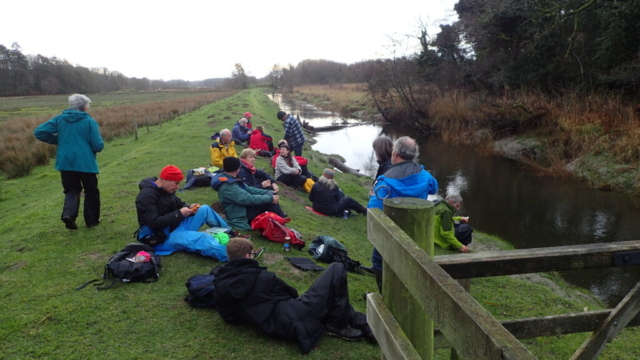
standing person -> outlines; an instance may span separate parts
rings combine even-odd
[[[241,145],[245,142],[248,142],[250,137],[253,131],[246,127],[247,121],[245,118],[241,118],[234,126],[232,132],[232,137],[234,142]]]
[[[327,168],[318,180],[313,186],[309,194],[309,199],[313,204],[313,210],[326,215],[335,216],[343,216],[344,211],[353,210],[360,214],[366,214],[367,209],[352,198],[345,196],[341,193],[336,181],[334,179],[334,170]]]
[[[448,194],[445,200],[437,203],[434,208],[435,215],[434,230],[434,240],[437,245],[445,249],[459,250],[464,253],[470,252],[467,246],[471,243],[473,230],[468,223],[468,217],[455,216],[455,214],[462,206],[463,200],[459,194]]]
[[[222,169],[223,163],[223,159],[227,157],[237,157],[237,153],[235,147],[235,143],[232,139],[231,131],[228,129],[223,129],[220,133],[220,137],[218,140],[211,144],[210,151],[211,161],[211,165]]]
[[[283,111],[278,111],[276,115],[279,120],[283,121],[284,133],[284,138],[296,156],[302,156],[302,151],[305,140],[305,137],[302,131],[299,121],[292,116]]]
[[[276,180],[294,188],[301,188],[307,179],[307,177],[301,175],[302,170],[296,159],[290,152],[290,147],[284,143],[279,146],[280,152],[276,160],[276,165],[275,174]]]
[[[372,193],[368,203],[368,208],[376,208],[383,209],[383,198],[409,197],[427,199],[428,195],[437,193],[438,187],[438,182],[423,167],[415,162],[419,154],[419,148],[414,139],[405,136],[398,139],[394,142],[391,158],[392,165],[387,172],[379,177],[374,184]],[[372,257],[373,268],[375,272],[378,287],[381,292],[382,285],[382,256],[374,247]]]
[[[233,228],[241,230],[251,230],[250,222],[258,215],[266,211],[270,211],[284,218],[288,217],[281,209],[278,203],[279,197],[272,190],[260,189],[246,185],[243,181],[238,178],[238,175],[241,164],[240,160],[232,157],[224,158],[223,165],[224,171],[217,174],[212,180],[211,187],[218,192],[219,201],[224,209],[227,221]]]
[[[78,228],[76,222],[79,211],[81,191],[85,193],[83,216],[87,227],[92,227],[98,225],[100,221],[100,193],[98,187],[98,175],[99,171],[96,154],[104,149],[104,143],[97,122],[86,112],[89,108],[91,101],[87,96],[80,94],[74,94],[69,97],[69,108],[65,110],[59,115],[40,125],[35,129],[34,134],[38,140],[51,144],[57,145],[55,169],[61,172],[61,179],[65,197],[61,218],[67,229],[74,230]]]
[[[306,292],[299,297],[298,291],[254,260],[254,245],[250,240],[232,237],[227,248],[229,263],[213,269],[216,301],[216,309],[224,321],[230,324],[248,323],[259,327],[265,334],[278,338],[297,341],[300,350],[304,355],[313,350],[324,334],[339,337],[345,340],[354,341],[365,337],[371,341],[376,341],[367,322],[365,314],[355,311],[349,301],[347,270],[343,263],[333,263],[327,267]]]
[[[137,232],[137,239],[142,242],[153,246],[158,255],[169,255],[174,252],[179,251],[193,252],[223,261],[227,261],[226,247],[218,242],[212,235],[197,231],[205,224],[211,227],[230,228],[225,221],[207,205],[188,204],[182,201],[175,193],[184,177],[180,169],[172,165],[168,165],[162,169],[158,177],[144,178],[139,185],[140,191],[135,201],[138,220],[140,227]]]
[[[244,115],[244,117],[247,121],[246,127],[249,129],[253,129],[251,119],[253,115],[249,112],[245,112]]]

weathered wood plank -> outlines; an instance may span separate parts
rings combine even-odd
[[[367,321],[373,332],[383,354],[386,359],[396,360],[395,359],[417,360],[421,359],[420,357],[396,320],[384,303],[380,295],[376,293],[367,294]]]
[[[640,240],[621,242],[577,245],[542,248],[513,250],[437,256],[433,260],[455,279],[472,278],[494,276],[580,269],[612,266],[614,253],[630,251],[640,251]]]
[[[378,209],[370,209],[367,222],[368,234],[369,239],[382,255],[398,277],[410,291],[411,295],[419,301],[453,346],[461,357],[469,359],[515,359],[524,360],[536,358],[485,309],[423,251],[387,216]]]
[[[624,298],[595,332],[582,345],[569,360],[587,360],[596,359],[605,348],[607,343],[611,342],[627,325],[640,311],[640,281],[635,286]]]
[[[383,265],[383,300],[423,360],[430,360],[434,359],[433,336],[434,325],[418,300],[414,298],[394,272],[385,261]],[[434,204],[426,199],[410,198],[393,198],[384,200],[384,213],[424,251],[431,257],[434,255],[433,226],[433,220]]]
[[[612,310],[604,310],[581,313],[554,315],[550,316],[501,321],[501,324],[518,339],[561,335],[577,333],[592,332],[596,330],[610,314]],[[437,328],[434,333],[434,346],[436,349],[452,347]],[[627,327],[635,327],[640,326],[640,314],[637,314],[627,325]]]

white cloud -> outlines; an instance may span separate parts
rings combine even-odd
[[[103,67],[120,72],[129,77],[164,79],[200,80],[205,78],[230,76],[234,63],[241,63],[247,72],[258,77],[265,76],[274,64],[296,64],[303,59],[323,59],[346,63],[350,63],[388,55],[386,49],[390,44],[389,38],[399,39],[409,34],[417,35],[420,21],[430,25],[429,33],[436,34],[437,24],[456,17],[453,8],[456,0],[399,0],[383,3],[367,1],[344,1],[328,0],[321,2],[279,1],[204,1],[186,0],[163,5],[158,1],[138,0],[86,1],[81,3],[68,1],[31,1],[23,0],[3,4],[3,15],[0,24],[0,44],[9,47],[16,41],[25,54],[55,56],[86,67]]]

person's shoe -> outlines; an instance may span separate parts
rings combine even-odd
[[[70,216],[64,216],[63,215],[62,220],[65,224],[65,228],[73,230],[78,229],[74,219]]]
[[[338,337],[344,340],[351,341],[358,341],[364,337],[363,331],[348,326],[341,330],[334,327],[330,325],[325,325],[326,335]]]
[[[257,259],[264,253],[265,249],[266,248],[262,247],[253,252],[253,259]]]
[[[101,219],[98,219],[98,221],[94,223],[87,223],[86,226],[87,228],[91,228],[96,226],[100,224]]]

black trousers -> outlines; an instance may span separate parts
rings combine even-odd
[[[96,173],[90,173],[71,171],[61,171],[61,178],[65,196],[65,200],[61,217],[68,216],[75,220],[78,216],[80,203],[80,196],[83,189],[85,194],[84,207],[83,214],[86,225],[95,225],[99,223],[100,215],[100,193],[98,187],[98,178]]]
[[[366,213],[366,208],[353,199],[346,196],[341,198],[339,202],[336,205],[337,210],[336,216],[342,216],[344,210],[353,210],[360,214]]]
[[[295,300],[304,304],[309,310],[308,315],[314,318],[325,326],[329,325],[339,329],[343,329],[348,325],[366,332],[370,332],[365,315],[354,310],[349,301],[347,274],[346,266],[341,263],[332,263],[301,297]]]
[[[299,175],[287,174],[283,174],[277,179],[276,180],[281,182],[288,186],[296,188],[296,187],[300,187],[305,183],[307,179],[305,176]]]
[[[470,244],[472,241],[472,234],[473,230],[471,226],[470,225],[466,223],[461,223],[463,224],[454,224],[454,231],[456,239],[461,243],[466,246]]]
[[[283,212],[278,204],[269,203],[269,204],[258,205],[254,206],[248,206],[246,209],[246,213],[249,224],[250,224],[252,220],[260,214],[266,211],[272,212],[282,217],[285,217]]]

